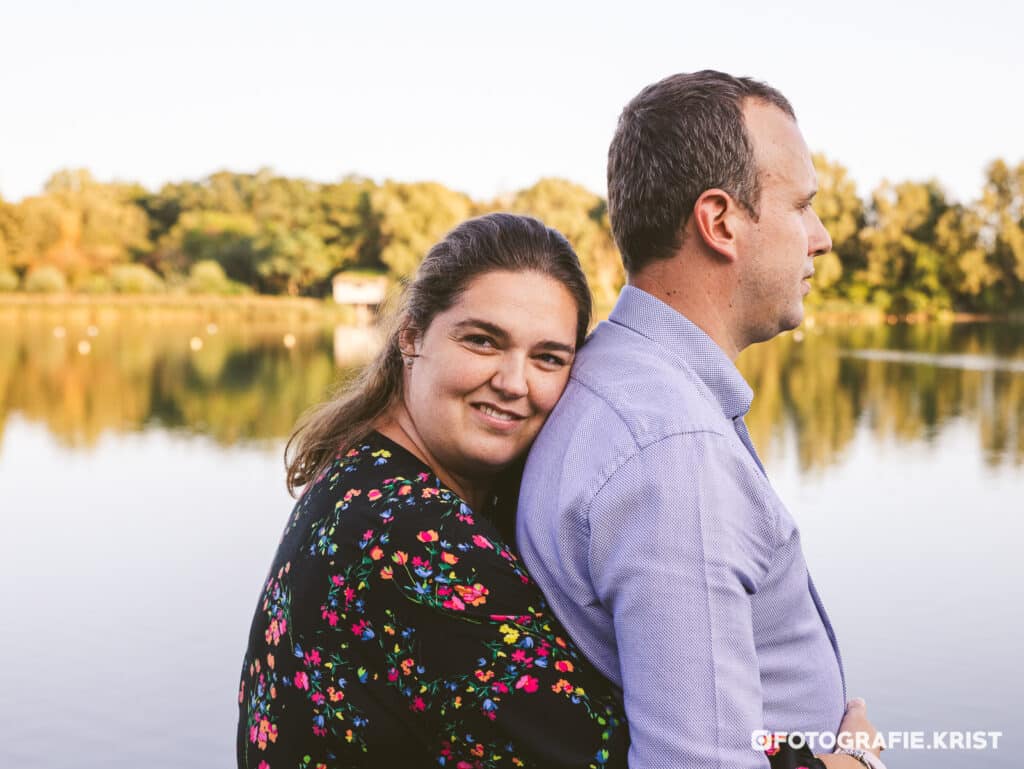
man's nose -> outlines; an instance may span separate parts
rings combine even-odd
[[[833,246],[831,238],[827,230],[816,213],[812,211],[814,219],[814,225],[808,245],[810,256],[816,257],[831,251]]]

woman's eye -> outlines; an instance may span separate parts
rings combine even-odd
[[[560,356],[546,353],[537,356],[539,360],[548,365],[559,367],[567,365],[567,360]]]

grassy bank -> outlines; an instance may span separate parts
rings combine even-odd
[[[240,324],[308,327],[353,324],[358,320],[355,308],[336,304],[332,300],[254,295],[230,296],[174,294],[158,295],[116,295],[58,294],[36,295],[20,293],[0,294],[0,319],[13,320],[18,318],[72,322],[100,323],[125,321],[149,325],[168,323],[212,322],[224,325]]]

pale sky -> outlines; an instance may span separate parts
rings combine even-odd
[[[318,0],[151,3],[121,0],[0,2],[0,195],[10,201],[38,193],[53,170],[85,166],[100,180],[137,180],[154,190],[167,181],[201,178],[217,170],[252,171],[266,166],[281,174],[329,182],[353,172],[377,179],[434,180],[482,199],[530,185],[543,175],[569,178],[604,196],[607,146],[621,107],[643,86],[673,72],[712,68],[763,79],[783,91],[793,103],[808,144],[848,167],[863,195],[882,180],[938,178],[956,199],[968,201],[979,193],[984,165],[998,156],[1014,163],[1024,160],[1024,110],[1019,73],[1024,16],[1020,4],[983,0],[971,2],[729,2],[479,2],[322,2]]]

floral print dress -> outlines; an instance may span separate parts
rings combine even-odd
[[[303,769],[317,767],[584,767],[602,769],[625,766],[628,738],[622,708],[610,685],[586,662],[548,608],[540,592],[490,520],[472,510],[411,453],[376,432],[340,456],[298,502],[286,528],[253,621],[239,692],[238,764],[247,769]]]
[[[452,767],[459,769],[530,767],[609,769],[626,766],[628,735],[620,697],[578,651],[493,523],[470,509],[414,455],[376,432],[339,456],[298,502],[288,522],[253,620],[238,696],[237,760],[241,769],[301,769],[357,767]],[[772,769],[825,769],[806,746],[797,752],[784,744],[768,753]]]

